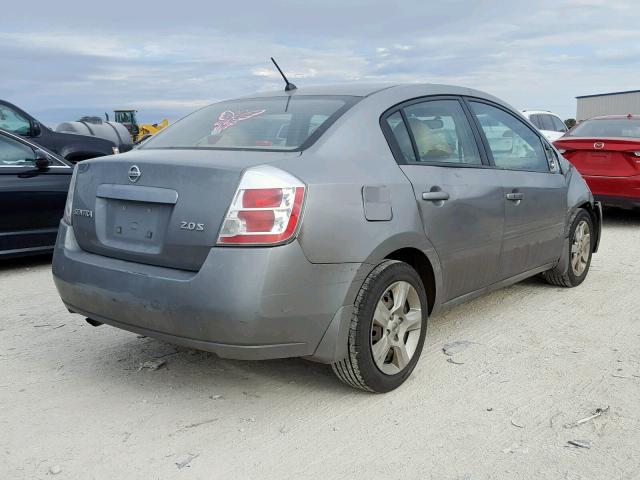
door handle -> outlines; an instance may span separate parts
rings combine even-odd
[[[422,199],[428,201],[445,201],[449,199],[449,195],[447,192],[441,191],[432,191],[428,192],[423,192],[422,195]]]
[[[506,195],[506,199],[513,201],[519,201],[524,199],[524,194],[519,192],[513,192],[511,193],[507,193]]]

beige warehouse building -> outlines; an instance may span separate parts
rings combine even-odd
[[[636,115],[640,115],[640,90],[627,91],[580,96],[576,97],[577,103],[576,121],[581,121],[595,116],[608,115],[625,115],[630,113]]]

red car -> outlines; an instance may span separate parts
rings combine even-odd
[[[630,114],[625,116],[609,116],[595,117],[580,123],[553,143],[563,156],[573,164],[586,180],[595,198],[604,204],[623,207],[640,207],[640,116]]]

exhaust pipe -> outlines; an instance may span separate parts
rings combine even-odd
[[[103,325],[103,323],[92,319],[90,318],[86,318],[85,321],[90,325],[94,327],[98,327],[102,325]]]

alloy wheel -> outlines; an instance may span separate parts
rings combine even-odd
[[[377,304],[374,312],[371,333],[371,349],[374,361],[379,370],[387,375],[394,375],[399,373],[408,365],[416,351],[420,337],[422,326],[422,310],[419,296],[415,288],[409,283],[405,281],[399,281],[390,285],[382,295]]]
[[[571,265],[573,273],[578,277],[582,275],[587,267],[591,253],[590,229],[588,224],[584,219],[578,223],[575,230],[571,248]]]

